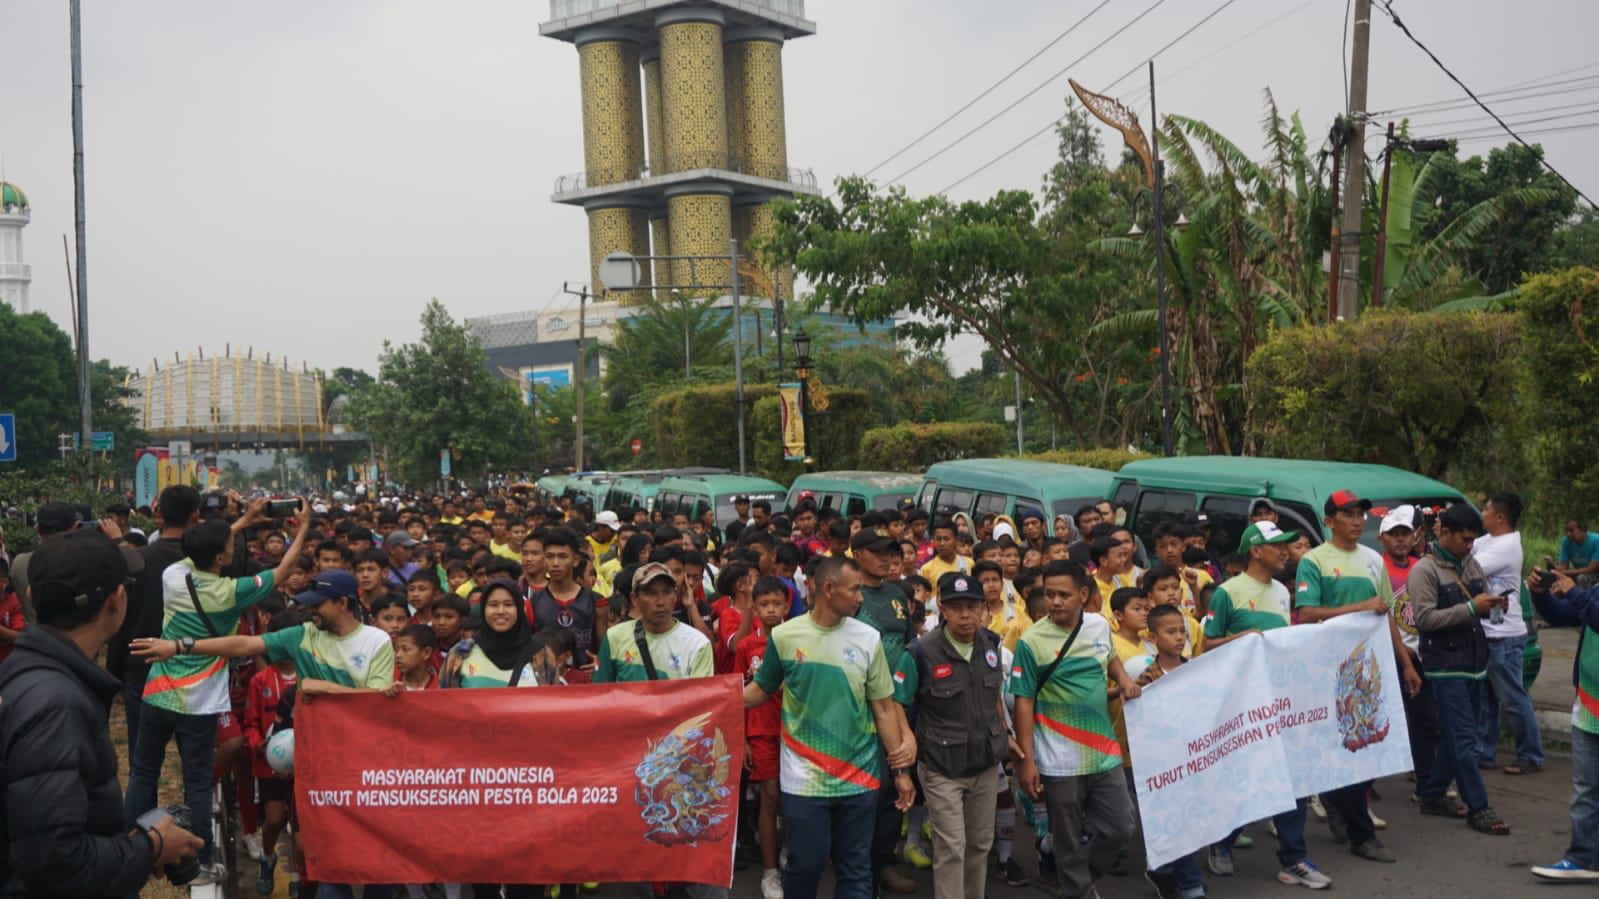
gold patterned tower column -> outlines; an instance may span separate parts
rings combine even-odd
[[[643,116],[639,74],[639,45],[633,32],[616,28],[594,28],[579,36],[577,44],[580,61],[586,183],[592,187],[637,179],[641,175],[644,159]]]
[[[599,277],[599,264],[609,253],[622,252],[637,256],[649,255],[650,235],[646,209],[637,201],[624,198],[593,201],[585,206],[589,225],[589,243],[591,255],[591,289],[598,291],[603,287]],[[647,299],[647,293],[641,289],[621,293],[611,298],[625,305],[641,304]],[[649,270],[646,266],[640,275],[641,288],[652,284]]]
[[[671,246],[668,214],[665,206],[649,211],[649,224],[651,240],[652,255],[659,256],[671,255]],[[653,263],[653,281],[657,284],[672,284],[669,262],[661,260]]]
[[[784,37],[779,29],[767,27],[747,27],[728,30],[724,49],[728,114],[729,151],[734,169],[750,175],[777,180],[786,180],[788,176],[783,81],[781,55]]]
[[[669,241],[674,255],[723,257],[722,260],[701,260],[690,264],[688,260],[674,260],[671,267],[673,285],[729,285],[730,272],[725,258],[730,249],[732,188],[703,182],[667,191],[668,205]],[[691,291],[699,295],[714,293],[714,288]]]
[[[728,165],[722,12],[711,8],[689,7],[670,10],[657,17],[662,88],[664,151],[667,165],[662,174],[706,168],[725,169]]]

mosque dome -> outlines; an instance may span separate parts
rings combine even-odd
[[[25,193],[17,186],[8,182],[0,182],[0,210],[8,210],[15,206],[18,210],[29,210],[29,202]]]

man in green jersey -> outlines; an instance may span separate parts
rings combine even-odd
[[[1330,539],[1306,553],[1297,566],[1295,607],[1301,621],[1313,624],[1347,614],[1372,613],[1388,616],[1391,640],[1406,695],[1415,695],[1423,684],[1392,618],[1393,593],[1381,555],[1359,543],[1372,502],[1345,488],[1331,493],[1324,504],[1324,520]],[[1330,827],[1337,841],[1347,841],[1355,855],[1369,860],[1390,863],[1397,859],[1377,838],[1367,803],[1370,782],[1359,782],[1322,795]]]
[[[137,745],[130,747],[130,778],[125,802],[129,821],[156,805],[158,781],[168,742],[176,740],[182,765],[185,799],[194,814],[195,831],[206,840],[196,884],[215,883],[223,874],[213,860],[211,813],[218,716],[232,712],[227,665],[219,660],[186,657],[158,663],[149,669],[144,688]],[[233,560],[239,536],[263,520],[266,499],[256,500],[231,527],[221,519],[205,520],[187,529],[180,538],[184,558],[160,572],[163,612],[161,635],[168,642],[234,634],[244,611],[267,598],[299,559],[310,524],[310,507],[301,500],[296,538],[275,570],[237,579],[222,576]]]
[[[678,620],[674,614],[681,593],[678,580],[665,563],[651,562],[639,567],[632,580],[632,603],[637,619],[626,620],[606,630],[597,653],[598,666],[592,681],[602,683],[708,677],[714,673],[711,641],[697,629]]]
[[[1276,523],[1262,518],[1251,524],[1242,535],[1238,551],[1248,558],[1246,571],[1226,581],[1215,589],[1204,624],[1205,650],[1209,652],[1225,644],[1258,633],[1291,625],[1291,602],[1287,588],[1275,578],[1288,565],[1287,546],[1299,537],[1298,531],[1282,532]],[[1279,882],[1320,890],[1329,887],[1333,881],[1308,860],[1304,835],[1307,801],[1301,797],[1294,808],[1272,818],[1279,845]],[[1235,872],[1231,853],[1241,828],[1209,849],[1208,868],[1217,876],[1229,876]]]
[[[1083,611],[1091,595],[1098,594],[1094,579],[1073,561],[1055,561],[1043,568],[1042,579],[1048,614],[1025,630],[1018,642],[1008,687],[1015,699],[1014,714],[1017,742],[1025,754],[1015,766],[1021,786],[1032,798],[1046,801],[1059,879],[1067,899],[1096,896],[1089,864],[1091,852],[1112,854],[1125,845],[1134,828],[1131,800],[1122,770],[1123,753],[1108,708],[1108,684],[1117,683],[1123,700],[1135,700],[1141,689],[1127,674],[1112,647],[1109,623],[1103,615]]]
[[[772,629],[763,661],[744,694],[745,708],[757,706],[782,689],[782,744],[780,756],[780,805],[787,825],[789,861],[782,880],[786,897],[817,896],[820,878],[830,858],[838,880],[834,895],[842,899],[872,899],[873,889],[871,842],[884,769],[883,747],[902,812],[910,807],[914,794],[909,768],[915,761],[915,740],[901,724],[903,714],[893,699],[894,684],[878,631],[854,617],[862,604],[861,579],[857,563],[847,558],[829,557],[819,562],[810,578],[813,603],[809,612]]]

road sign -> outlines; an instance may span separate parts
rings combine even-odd
[[[630,441],[630,449],[632,454],[636,456],[641,453],[643,445],[641,439],[635,438]]]
[[[17,456],[15,418],[13,413],[0,413],[0,462],[16,462]]]
[[[114,436],[114,432],[108,431],[93,431],[91,434],[91,449],[95,452],[108,452],[114,450],[115,445]]]

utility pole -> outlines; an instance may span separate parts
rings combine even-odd
[[[84,156],[82,112],[81,0],[71,0],[69,7],[70,32],[71,108],[75,197],[75,223],[77,278],[77,338],[80,415],[80,447],[90,451],[92,441],[91,372],[87,290]],[[90,476],[94,474],[94,457],[91,449],[88,460]]]
[[[1152,128],[1150,142],[1153,165],[1152,203],[1153,233],[1155,244],[1155,267],[1158,301],[1161,398],[1161,434],[1163,455],[1170,458],[1173,454],[1172,419],[1170,393],[1169,312],[1164,273],[1165,259],[1163,196],[1164,169],[1159,154],[1159,122],[1155,103],[1156,89],[1154,65],[1152,58],[1148,63]]]
[[[1362,233],[1362,213],[1364,182],[1364,156],[1371,8],[1371,0],[1355,0],[1347,110],[1348,138],[1344,148],[1342,219],[1333,275],[1338,279],[1336,316],[1352,322],[1358,314],[1359,255]]]
[[[562,292],[579,297],[579,326],[577,359],[575,367],[574,378],[576,408],[575,415],[575,471],[580,472],[584,471],[584,433],[586,354],[586,302],[597,297],[590,293],[587,285],[583,285],[574,291],[567,282],[563,282]]]
[[[1024,416],[1022,379],[1018,368],[1013,368],[1016,398],[1016,427],[1017,455],[1025,454],[1024,445],[1024,429],[1023,420]]]

